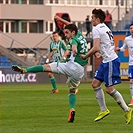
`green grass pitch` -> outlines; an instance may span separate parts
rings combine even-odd
[[[105,94],[107,106],[111,112],[109,116],[98,122],[94,122],[95,117],[98,115],[99,107],[95,98],[95,94],[91,86],[91,83],[81,83],[79,89],[79,93],[77,94],[76,113],[75,119],[74,123],[68,123],[67,120],[69,112],[68,94],[67,88],[67,84],[57,84],[59,90],[60,90],[58,94],[50,94],[52,88],[50,84],[14,84],[6,85],[4,84],[0,85],[0,133],[133,133],[133,120],[130,125],[125,124],[125,120],[124,113],[120,107],[117,104],[114,99],[113,99],[107,94]],[[114,87],[121,92],[127,104],[129,103],[131,98],[129,90],[129,83],[124,82],[121,84]]]

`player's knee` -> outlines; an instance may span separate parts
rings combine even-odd
[[[110,87],[106,87],[106,93],[110,94],[114,91],[114,87],[112,86],[108,86]]]
[[[74,88],[72,88],[68,90],[68,94],[73,93],[75,94],[75,90],[77,89]]]
[[[91,84],[93,88],[98,88],[101,84],[101,82],[95,79],[91,82],[93,83]]]
[[[53,73],[48,73],[48,77],[51,78],[54,76]]]
[[[93,88],[95,88],[99,87],[95,82],[91,82],[93,83],[91,84]]]

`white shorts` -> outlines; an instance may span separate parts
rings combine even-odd
[[[68,77],[67,83],[69,83],[69,88],[72,89],[77,88],[79,85],[81,80],[84,75],[84,67],[83,67],[79,64],[75,62],[71,61],[65,63],[55,62],[49,64],[53,73],[57,73],[65,75]]]

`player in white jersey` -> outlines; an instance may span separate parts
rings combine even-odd
[[[130,84],[130,91],[132,99],[131,100],[129,106],[133,106],[133,24],[130,24],[129,29],[130,27],[130,33],[131,35],[125,38],[123,46],[121,48],[117,47],[116,50],[116,51],[120,51],[124,52],[126,49],[127,48],[128,48],[129,56],[129,61],[128,76]]]
[[[122,96],[114,87],[115,84],[117,84],[121,83],[120,74],[120,61],[116,53],[115,54],[115,49],[114,44],[113,35],[109,28],[104,24],[105,16],[105,12],[100,9],[94,9],[92,12],[92,21],[91,19],[92,24],[94,27],[92,31],[93,39],[93,46],[89,52],[85,55],[81,55],[82,58],[85,59],[93,55],[94,55],[98,58],[101,56],[103,60],[95,74],[94,78],[92,82],[92,86],[96,94],[96,98],[100,107],[100,112],[97,118],[94,120],[95,122],[100,120],[106,116],[110,114],[110,112],[107,108],[105,101],[104,93],[101,87],[102,82],[105,82],[106,91],[109,95],[115,99],[118,104],[123,110],[125,112],[126,122],[128,124],[129,124],[131,120],[132,110],[131,108],[127,106]]]

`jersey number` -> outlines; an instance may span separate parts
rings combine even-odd
[[[106,32],[109,37],[109,38],[111,42],[112,47],[114,44],[114,40],[113,35],[111,31],[108,31]]]

